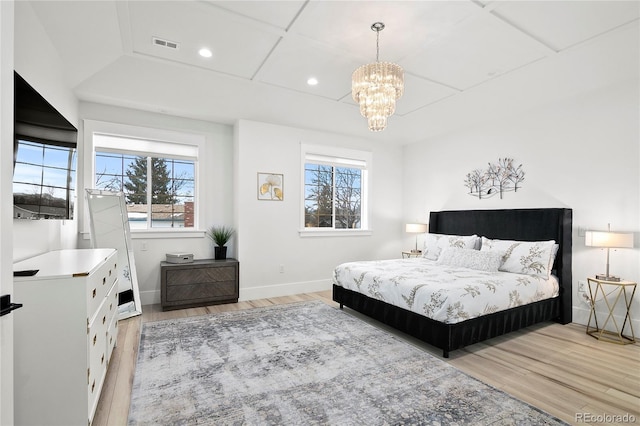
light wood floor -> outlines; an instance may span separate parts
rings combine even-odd
[[[575,324],[563,325],[552,323],[545,323],[452,352],[447,362],[474,377],[572,424],[629,424],[624,419],[604,416],[634,416],[630,424],[640,424],[640,344],[620,345],[599,341],[587,335],[584,326]],[[162,312],[159,305],[143,306],[143,316],[119,321],[118,344],[111,361],[93,425],[126,425],[142,321],[143,322],[199,315],[317,299],[337,307],[331,299],[331,291],[181,310]],[[402,334],[409,342],[440,358],[442,351]],[[347,312],[399,335],[396,331],[345,308]],[[585,416],[599,416],[605,422],[597,422],[598,418]]]

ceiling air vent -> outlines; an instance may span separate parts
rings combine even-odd
[[[177,50],[178,48],[179,50],[179,43],[156,37],[152,38],[154,46],[155,45]]]

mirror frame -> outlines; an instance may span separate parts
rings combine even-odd
[[[89,212],[91,241],[92,248],[114,248],[118,250],[118,264],[123,266],[118,268],[118,292],[120,297],[122,291],[132,290],[132,299],[121,303],[119,298],[118,319],[121,320],[142,314],[142,307],[140,299],[139,288],[135,263],[134,254],[124,193],[95,189],[86,189],[86,199]],[[106,209],[96,207],[95,199],[113,198],[110,206]],[[119,220],[114,220],[112,214],[119,214]],[[108,231],[109,236],[107,237],[104,231]]]

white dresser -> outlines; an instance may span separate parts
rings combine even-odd
[[[91,425],[112,351],[116,344],[118,303],[117,284],[117,251],[113,249],[79,249],[53,251],[15,263],[13,267],[14,271],[39,269],[35,276],[14,277],[14,299],[24,306],[14,314],[14,373],[15,425]]]

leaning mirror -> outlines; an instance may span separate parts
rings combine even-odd
[[[93,248],[114,248],[118,250],[119,312],[119,319],[123,319],[138,315],[142,313],[136,269],[124,194],[120,192],[116,192],[93,189],[87,189],[86,193],[90,218],[91,244]]]

